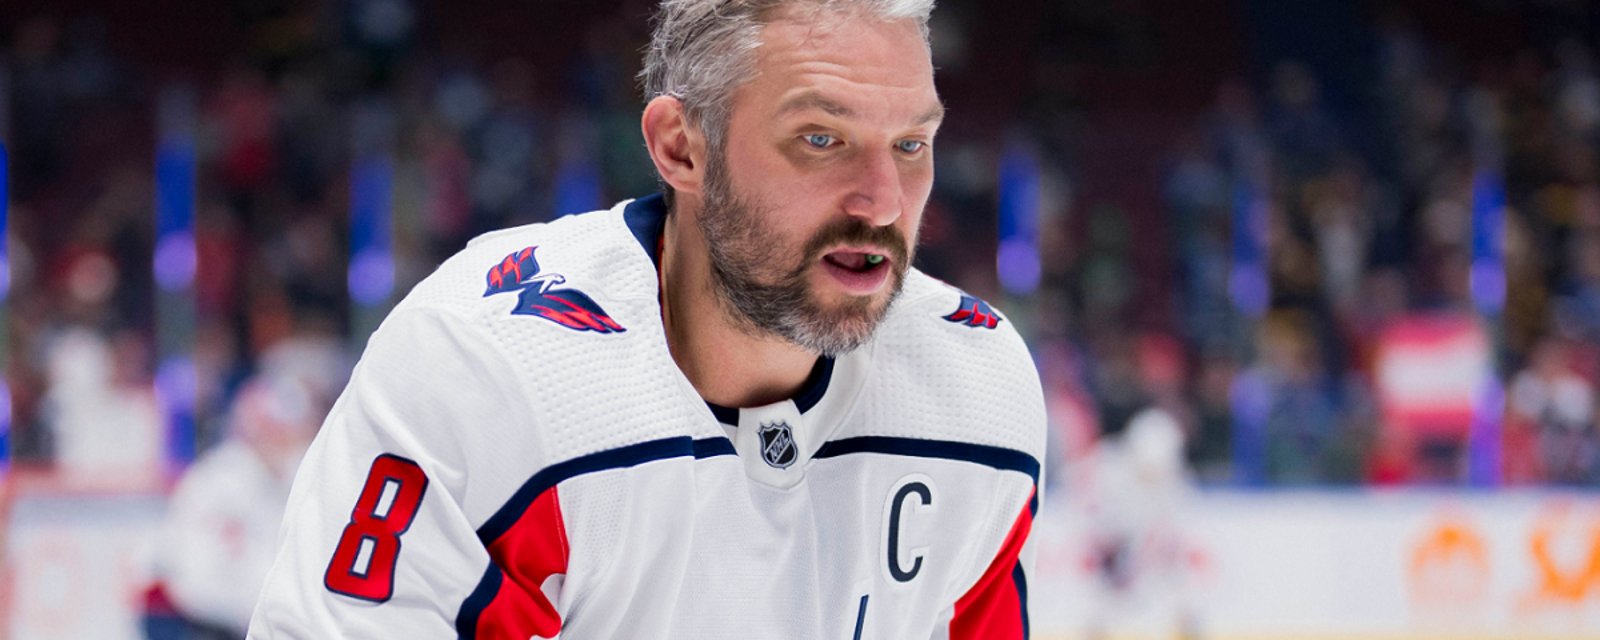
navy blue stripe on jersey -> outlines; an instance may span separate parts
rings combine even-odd
[[[816,406],[828,391],[835,365],[835,358],[824,356],[818,358],[803,385],[801,392],[792,399],[798,411],[803,414]],[[706,404],[719,423],[735,427],[739,425],[740,409],[726,407],[706,400]]]
[[[828,390],[835,364],[835,358],[824,356],[819,358],[812,371],[809,375],[802,392],[794,398],[795,406],[801,413],[805,413],[818,404]]]
[[[1019,601],[1020,608],[1019,612],[1023,631],[1022,638],[1030,638],[1030,622],[1028,612],[1028,595],[1025,572],[1020,560],[1015,564],[1012,575]]]
[[[861,640],[864,627],[864,623],[869,597],[870,594],[863,594],[859,602],[858,613],[854,630],[853,640]]]
[[[965,461],[992,467],[998,469],[1016,471],[1026,474],[1037,484],[1041,464],[1031,456],[1021,451],[992,446],[961,442],[881,436],[863,436],[826,442],[813,457],[817,459],[823,459],[859,453],[873,453]]]
[[[645,442],[583,456],[552,465],[536,473],[519,488],[506,503],[477,530],[480,541],[487,547],[491,545],[509,530],[539,495],[559,483],[583,474],[629,467],[653,461],[677,457],[693,457],[697,459],[721,455],[735,455],[735,449],[724,436],[693,440],[688,435]]]
[[[475,638],[480,615],[490,604],[500,589],[503,579],[503,573],[498,566],[491,562],[477,586],[463,604],[456,620],[456,627],[459,639],[468,640]]]
[[[738,455],[732,441],[724,437],[713,437],[694,440],[693,445],[695,459],[702,459],[710,457],[725,455]]]
[[[727,407],[707,401],[706,405],[718,422],[730,426],[737,427],[739,420],[739,409]]]
[[[660,261],[659,249],[667,214],[665,199],[660,193],[632,200],[624,209],[623,216],[628,227],[654,265],[659,269]]]

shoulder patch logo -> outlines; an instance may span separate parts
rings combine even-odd
[[[782,469],[789,467],[795,462],[798,454],[792,435],[791,427],[784,421],[779,421],[775,423],[765,423],[760,425],[758,433],[763,459],[772,467]]]
[[[971,295],[962,292],[961,299],[957,310],[943,317],[944,320],[970,327],[990,329],[995,329],[1002,319],[988,303]]]
[[[487,288],[483,297],[519,290],[518,304],[510,312],[515,315],[530,315],[546,319],[572,330],[602,333],[615,333],[626,331],[591,298],[577,289],[558,287],[566,282],[564,275],[553,273],[540,273],[540,268],[534,256],[536,246],[530,246],[507,256],[487,272]]]

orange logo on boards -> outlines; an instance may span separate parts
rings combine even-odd
[[[1577,605],[1592,597],[1600,597],[1600,511],[1588,509],[1584,521],[1577,521],[1572,503],[1562,502],[1549,508],[1537,519],[1528,545],[1534,565],[1536,585],[1523,601],[1523,608],[1554,605]]]
[[[1488,551],[1483,538],[1472,525],[1447,516],[1420,539],[1413,549],[1408,574],[1413,603],[1428,607],[1454,607],[1476,605],[1487,597],[1490,584],[1490,569]]]

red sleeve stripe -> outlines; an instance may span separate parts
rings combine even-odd
[[[575,458],[547,467],[532,476],[477,530],[478,538],[490,552],[491,562],[476,588],[463,603],[456,617],[457,635],[463,639],[543,636],[552,637],[562,628],[558,612],[540,588],[551,575],[565,574],[570,553],[556,488],[559,483],[584,474],[624,468],[675,457],[709,458],[736,454],[730,441],[723,437],[703,438],[675,437],[639,443]]]
[[[1027,612],[1027,590],[1025,573],[1018,557],[1031,529],[1034,501],[1030,496],[1029,507],[1024,507],[999,551],[983,575],[971,589],[956,602],[954,614],[950,626],[949,640],[996,640],[1025,639],[1029,637],[1029,624]]]
[[[553,638],[561,629],[562,621],[554,605],[540,588],[550,576],[566,573],[570,549],[561,515],[557,489],[552,486],[537,497],[517,521],[488,548],[491,558],[491,566],[473,594],[463,605],[457,617],[458,634],[463,638]]]

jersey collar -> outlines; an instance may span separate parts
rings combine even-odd
[[[633,200],[624,208],[623,216],[627,226],[658,272],[660,268],[661,245],[667,214],[667,210],[664,196],[659,193]]]
[[[803,415],[817,405],[826,394],[833,376],[835,361],[832,357],[823,356],[818,358],[800,392],[792,399],[798,411]],[[707,406],[721,424],[736,427],[740,424],[740,409],[726,407],[706,400]]]

